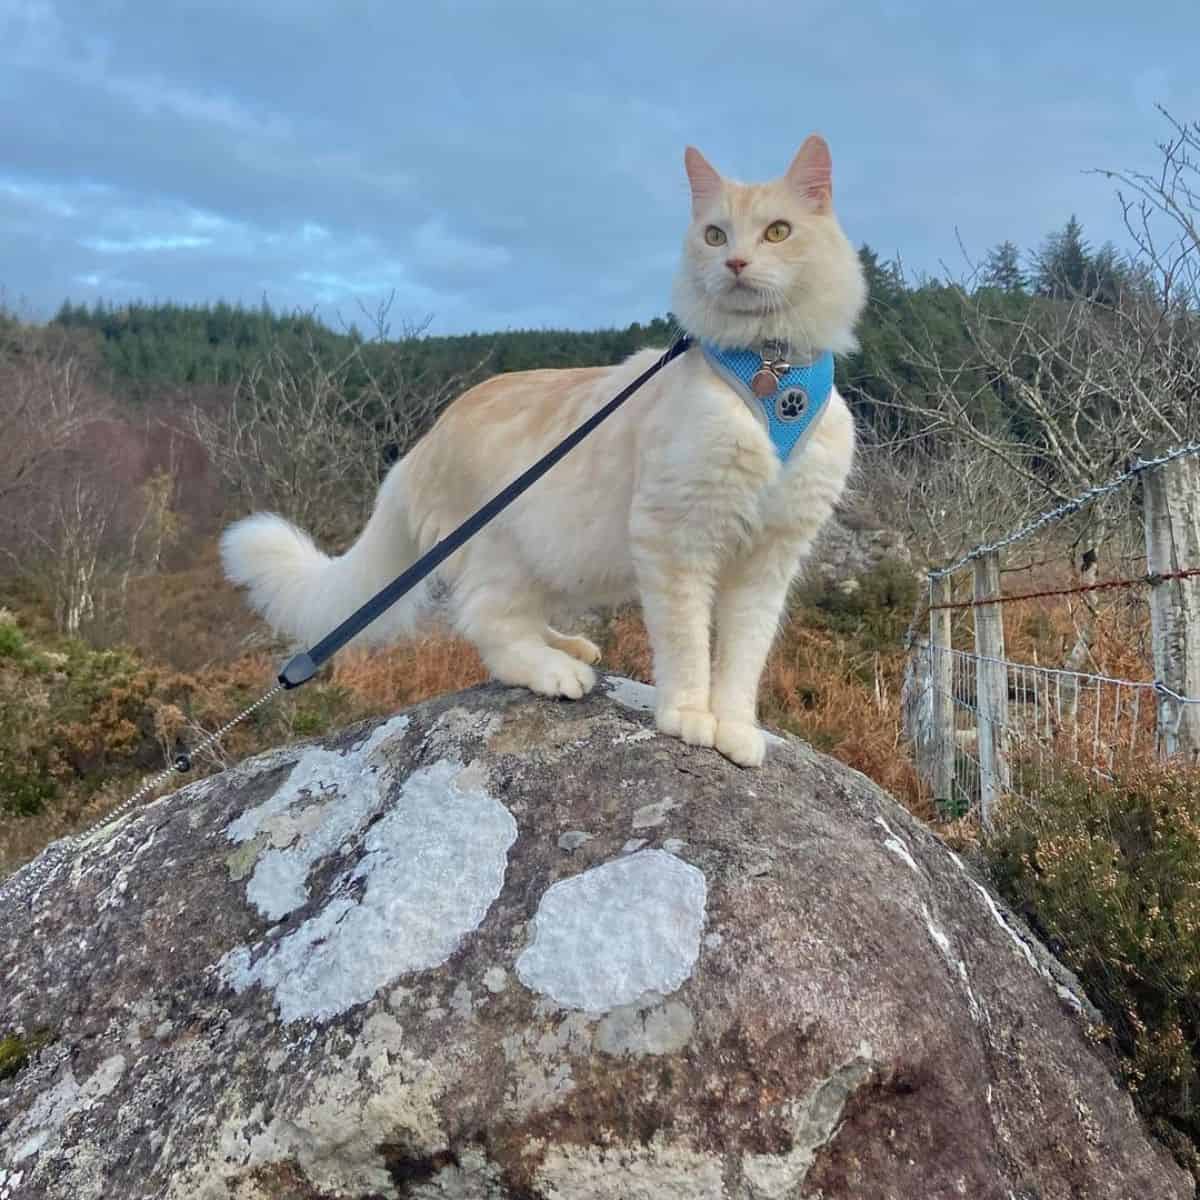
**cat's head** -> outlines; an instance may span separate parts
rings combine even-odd
[[[746,185],[722,177],[695,148],[689,147],[684,158],[692,194],[692,219],[674,289],[673,308],[683,327],[690,333],[726,348],[755,345],[767,339],[780,339],[799,350],[846,352],[855,348],[854,327],[866,300],[866,285],[859,258],[837,221],[832,204],[832,166],[829,148],[821,136],[809,136],[783,177],[770,183]]]

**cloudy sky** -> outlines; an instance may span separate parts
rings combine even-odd
[[[623,324],[664,312],[688,202],[681,151],[691,141],[727,173],[746,180],[780,174],[807,133],[820,130],[833,145],[836,199],[847,233],[920,272],[963,266],[957,238],[977,253],[1005,237],[1030,247],[1075,211],[1094,243],[1121,235],[1110,183],[1083,173],[1090,167],[1152,167],[1164,126],[1155,102],[1186,118],[1200,118],[1198,0],[1011,0],[991,5],[913,0],[556,0],[0,0],[0,285],[9,304],[45,316],[64,299],[261,300],[349,321],[394,290],[396,318],[433,317],[432,331]]]

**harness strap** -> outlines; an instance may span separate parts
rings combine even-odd
[[[794,366],[788,362],[773,363],[751,349],[723,350],[704,342],[702,348],[707,363],[742,399],[768,435],[781,462],[785,463],[802,448],[827,404],[832,393],[834,373],[833,355],[826,350],[805,364]]]

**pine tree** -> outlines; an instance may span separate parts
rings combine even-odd
[[[1089,247],[1084,239],[1081,225],[1073,214],[1063,230],[1048,237],[1037,256],[1035,290],[1039,295],[1062,299],[1082,295],[1088,291],[1091,262]]]
[[[1088,294],[1100,303],[1112,306],[1117,304],[1129,280],[1128,271],[1116,246],[1111,242],[1107,242],[1093,256],[1089,266]]]
[[[1024,293],[1027,286],[1027,280],[1020,264],[1020,253],[1015,243],[1007,240],[997,245],[990,253],[982,273],[981,286],[1010,293]]]
[[[877,252],[865,242],[858,251],[868,289],[868,294],[872,307],[891,307],[900,301],[905,293],[904,281],[899,267],[895,261],[882,262]]]

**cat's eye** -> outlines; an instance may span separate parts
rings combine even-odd
[[[713,224],[706,228],[704,236],[707,244],[711,246],[719,246],[724,244],[727,240],[726,235],[723,230]]]
[[[768,242],[777,243],[783,241],[790,235],[792,228],[788,222],[780,220],[772,223],[766,228],[764,236]]]

